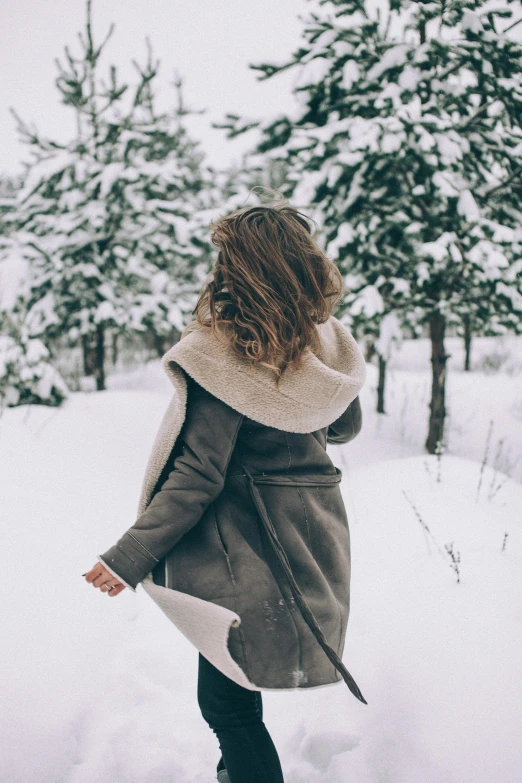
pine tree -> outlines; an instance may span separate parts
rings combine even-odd
[[[4,408],[25,404],[59,405],[70,394],[67,385],[54,366],[48,349],[41,340],[30,337],[25,326],[25,315],[30,288],[30,271],[17,243],[16,238],[9,235],[8,230],[11,226],[8,224],[0,234],[0,415]]]
[[[292,168],[286,193],[301,207],[312,206],[321,217],[329,247],[335,247],[338,265],[351,282],[351,294],[362,295],[371,287],[377,290],[384,304],[382,313],[396,311],[410,314],[428,329],[432,346],[432,393],[426,449],[433,454],[444,439],[446,355],[444,339],[447,325],[460,323],[467,316],[484,328],[521,331],[522,296],[521,184],[522,160],[522,45],[510,37],[514,3],[496,9],[481,0],[412,3],[405,0],[392,0],[384,7],[362,0],[318,0],[325,12],[309,14],[304,31],[304,41],[288,63],[251,65],[266,80],[291,67],[299,71],[294,93],[300,104],[296,113],[261,122],[227,117],[230,135],[256,128],[263,134],[255,149],[286,159]]]
[[[26,333],[17,333],[13,324],[8,324],[10,334],[1,334],[0,339],[0,414],[4,408],[27,404],[40,404],[58,407],[69,395],[69,388],[49,359],[49,351],[40,339],[28,337]]]
[[[105,80],[100,73],[100,58],[113,31],[113,25],[100,45],[92,39],[91,0],[87,1],[86,31],[79,35],[81,52],[77,56],[66,46],[64,62],[56,61],[59,73],[56,83],[63,103],[76,113],[76,136],[66,145],[42,137],[37,130],[23,122],[14,111],[22,139],[30,146],[35,160],[26,165],[24,183],[13,220],[32,267],[33,288],[26,321],[30,335],[51,339],[65,335],[70,346],[83,345],[85,373],[94,372],[98,389],[105,388],[106,334],[152,333],[160,355],[165,341],[184,328],[194,294],[210,261],[210,244],[198,213],[206,180],[202,153],[184,128],[183,117],[191,112],[183,103],[181,78],[175,81],[177,104],[171,112],[159,113],[155,107],[155,86],[159,65],[147,40],[148,57],[145,65],[133,61],[138,76],[133,86],[120,81],[114,65]]]

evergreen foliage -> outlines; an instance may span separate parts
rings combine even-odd
[[[209,183],[198,144],[190,139],[182,120],[190,112],[183,103],[181,78],[175,81],[177,105],[170,113],[156,110],[155,86],[159,65],[147,40],[148,54],[145,65],[132,61],[138,74],[134,86],[120,81],[116,68],[112,65],[105,80],[100,73],[100,60],[114,27],[99,45],[93,40],[91,21],[91,0],[87,0],[87,30],[79,35],[80,52],[77,56],[66,46],[64,62],[57,61],[59,73],[56,83],[62,102],[76,114],[76,133],[69,143],[61,144],[43,137],[36,129],[23,122],[14,111],[21,136],[33,153],[33,161],[27,165],[15,212],[8,216],[14,223],[25,255],[31,261],[32,285],[26,323],[29,335],[45,339],[66,335],[71,346],[82,344],[86,353],[90,352],[98,389],[104,388],[105,333],[151,332],[159,340],[158,351],[163,351],[162,338],[170,339],[185,326],[194,296],[209,266],[210,246],[201,220],[202,192]]]
[[[343,308],[349,312],[357,301],[369,304],[373,312],[366,317],[378,320],[391,310],[406,314],[412,326],[427,325],[433,343],[433,396],[427,447],[431,453],[443,439],[445,366],[444,333],[447,324],[460,324],[468,316],[476,328],[492,333],[522,330],[522,178],[522,45],[509,35],[522,16],[519,2],[508,2],[498,9],[480,0],[451,0],[447,2],[414,2],[395,0],[379,5],[363,0],[319,0],[320,12],[312,12],[304,24],[303,43],[287,63],[253,65],[264,80],[292,67],[298,71],[294,92],[300,106],[293,114],[262,122],[226,117],[230,136],[258,127],[263,136],[256,149],[288,160],[291,171],[286,192],[302,207],[312,206],[323,225],[327,249],[333,254],[350,287]]]
[[[67,385],[53,365],[48,348],[38,339],[31,339],[26,330],[24,321],[30,289],[30,273],[29,266],[21,251],[11,222],[3,219],[15,209],[17,192],[20,182],[6,178],[0,182],[0,413],[6,407],[28,404],[58,405],[70,394]]]

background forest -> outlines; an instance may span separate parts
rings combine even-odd
[[[431,453],[444,447],[446,334],[460,335],[464,342],[464,370],[470,371],[473,336],[517,334],[522,328],[522,252],[519,203],[522,150],[522,45],[510,37],[512,10],[474,2],[432,3],[391,2],[386,17],[378,5],[372,15],[363,3],[327,1],[305,21],[302,46],[283,64],[251,64],[261,79],[271,79],[284,70],[296,68],[295,103],[288,115],[250,120],[227,114],[222,124],[231,138],[256,128],[261,132],[237,170],[217,170],[205,164],[205,153],[183,125],[187,114],[181,77],[174,82],[171,112],[159,112],[154,95],[159,66],[148,38],[145,61],[134,60],[135,83],[120,81],[116,65],[102,73],[99,59],[112,38],[113,26],[101,42],[93,40],[91,2],[87,2],[87,20],[74,51],[69,45],[57,63],[57,98],[75,114],[76,132],[67,145],[42,136],[36,127],[11,110],[30,155],[19,180],[3,179],[1,187],[1,323],[5,334],[1,346],[0,396],[4,406],[32,403],[60,404],[70,390],[86,389],[91,376],[98,391],[106,388],[107,365],[115,366],[124,345],[132,356],[162,355],[189,322],[197,294],[214,261],[207,230],[210,218],[245,202],[256,184],[276,188],[319,223],[323,245],[345,275],[346,291],[336,313],[365,344],[367,359],[379,365],[377,412],[385,413],[386,367],[397,340],[427,335],[431,342],[432,390],[426,449]]]
[[[211,165],[203,143],[189,130],[199,100],[180,75],[172,81],[169,109],[157,100],[161,63],[150,37],[132,60],[132,79],[120,76],[121,62],[106,66],[118,27],[94,35],[95,4],[88,0],[77,38],[56,57],[55,98],[74,118],[74,131],[66,141],[45,135],[28,108],[11,107],[11,117],[26,151],[20,173],[0,177],[0,476],[4,501],[2,586],[14,597],[7,602],[2,654],[8,663],[0,687],[7,749],[0,754],[0,780],[12,783],[207,782],[218,749],[204,731],[195,700],[196,659],[183,637],[151,613],[141,592],[114,602],[95,601],[78,577],[132,522],[144,461],[171,392],[158,361],[191,320],[197,297],[216,257],[209,236],[210,220],[263,198],[263,188],[276,189],[318,224],[320,244],[342,272],[346,289],[334,312],[353,333],[367,356],[368,379],[362,394],[364,429],[353,444],[328,447],[341,469],[353,547],[353,605],[345,657],[370,704],[363,709],[341,692],[269,694],[265,710],[290,783],[490,783],[519,783],[522,764],[519,736],[521,692],[522,430],[522,6],[513,0],[302,0],[300,46],[277,61],[244,64],[276,90],[281,73],[293,73],[292,103],[277,115],[239,116],[223,105],[222,119],[211,126],[227,143],[243,136],[247,150],[232,166]],[[20,563],[31,565],[20,586]],[[92,634],[102,637],[101,649],[93,649]]]

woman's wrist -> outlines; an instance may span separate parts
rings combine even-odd
[[[101,556],[98,555],[97,558],[98,560],[108,571],[133,592],[136,592],[136,588],[135,588],[130,585],[117,573],[103,560]]]

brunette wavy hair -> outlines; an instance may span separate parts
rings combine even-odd
[[[229,345],[238,355],[251,361],[252,369],[257,363],[275,371],[277,386],[286,367],[292,365],[297,368],[307,347],[316,352],[319,346],[319,336],[315,326],[328,320],[336,303],[343,293],[343,279],[341,273],[315,241],[319,232],[316,222],[295,208],[277,191],[265,188],[272,203],[242,207],[210,223],[212,244],[219,249],[217,259],[192,312],[196,319],[185,330],[183,335],[197,324],[201,327],[211,329],[217,338]]]

